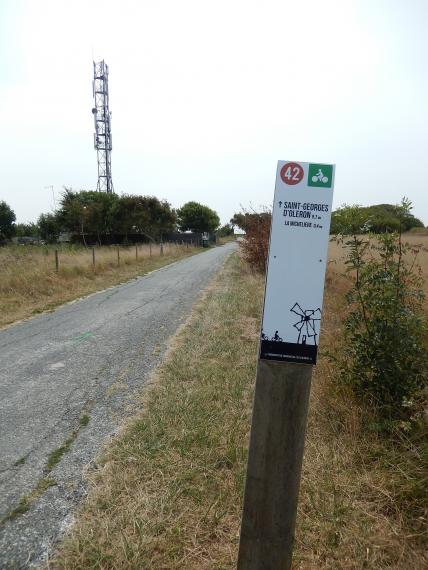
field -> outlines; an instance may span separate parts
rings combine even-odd
[[[264,278],[252,271],[234,254],[176,339],[176,343],[148,389],[141,395],[141,413],[126,426],[98,461],[99,469],[89,474],[91,491],[70,534],[62,545],[56,558],[49,562],[49,568],[74,569],[133,569],[232,570],[236,564],[243,490]],[[351,394],[336,382],[337,371],[326,353],[340,349],[345,294],[350,284],[340,273],[342,250],[331,242],[326,287],[321,353],[315,372],[311,397],[293,566],[294,570],[346,570],[369,569],[422,570],[428,566],[427,460],[424,436],[412,437],[401,431],[386,439],[377,432],[375,419],[355,402]],[[428,268],[427,249],[419,254],[425,276]]]
[[[0,248],[0,265],[2,269],[0,276],[0,327],[21,319],[53,308],[63,303],[141,275],[182,258],[202,250],[201,248],[185,244],[165,243],[161,254],[159,245],[107,246],[92,248],[66,245],[58,248],[58,271],[56,271],[55,246],[9,246]]]
[[[412,232],[403,235],[403,241],[411,246],[418,251],[416,259],[416,263],[419,267],[424,280],[424,291],[428,298],[428,234]],[[345,271],[344,258],[344,252],[343,247],[335,242],[332,238],[329,247],[329,264],[336,273],[342,273]],[[428,304],[425,305],[428,309]]]

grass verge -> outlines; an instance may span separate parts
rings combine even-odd
[[[141,402],[143,413],[128,424],[99,462],[99,469],[91,474],[92,490],[78,517],[77,522],[49,567],[58,569],[221,570],[235,569],[257,347],[263,279],[248,272],[237,256],[232,256],[185,327]],[[424,498],[423,443],[418,440],[384,440],[370,428],[369,418],[335,382],[335,370],[327,358],[322,354],[315,373],[311,399],[299,509],[294,564],[294,570],[407,569],[421,570],[427,567],[426,503]],[[333,350],[340,335],[345,283],[330,268],[326,291],[323,345]]]

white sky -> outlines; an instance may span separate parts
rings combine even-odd
[[[277,159],[336,163],[335,208],[343,203],[398,203],[404,194],[414,202],[414,214],[428,224],[428,71],[428,2],[424,0],[266,0],[262,1],[146,0],[134,1],[59,0],[0,0],[0,197],[14,209],[20,222],[35,220],[40,213],[53,210],[52,192],[46,186],[53,185],[57,198],[64,184],[77,189],[95,189],[97,178],[96,152],[93,148],[92,58],[108,62],[113,141],[112,166],[114,189],[119,193],[142,193],[167,199],[175,208],[190,200],[197,200],[217,210],[224,224],[242,206],[272,205]]]

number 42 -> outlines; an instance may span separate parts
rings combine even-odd
[[[282,175],[289,180],[298,181],[300,180],[300,168],[298,167],[293,167],[293,169],[290,165],[285,171]]]

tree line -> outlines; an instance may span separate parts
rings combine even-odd
[[[423,222],[417,218],[410,212],[411,206],[403,214],[401,205],[381,204],[364,207],[359,205],[350,206],[346,204],[332,212],[330,233],[334,235],[344,233],[348,230],[349,222],[349,213],[351,210],[354,217],[357,214],[354,221],[360,225],[354,230],[360,234],[369,232],[377,234],[396,232],[406,232],[414,228],[424,228]],[[270,226],[271,215],[270,211],[258,212],[250,211],[243,211],[233,215],[230,223],[237,226],[246,232],[255,233],[258,226],[263,227],[263,233],[267,224]]]
[[[398,231],[403,232],[409,231],[413,228],[424,228],[423,222],[414,216],[410,211],[411,206],[403,214],[401,205],[381,204],[364,207],[359,205],[350,206],[348,205],[343,205],[332,213],[330,233],[335,235],[346,233],[349,225],[349,211],[353,211],[353,215],[358,214],[355,219],[359,221],[360,227],[355,229],[356,233],[365,233],[369,232],[377,234],[394,232]]]
[[[129,238],[156,241],[160,241],[164,235],[177,231],[184,232],[189,230],[196,233],[211,233],[218,230],[220,223],[219,215],[207,206],[193,201],[185,203],[181,208],[174,210],[166,200],[161,200],[153,196],[106,193],[93,191],[74,191],[70,188],[65,188],[61,196],[58,209],[53,213],[41,214],[35,223],[16,223],[16,215],[6,202],[0,200],[0,243],[5,243],[13,237],[37,237],[51,244],[58,240],[61,233],[66,232],[70,234],[73,240],[85,243],[87,239],[101,244],[119,240],[126,243]]]

